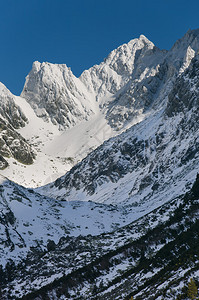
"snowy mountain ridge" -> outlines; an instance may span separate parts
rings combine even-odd
[[[80,79],[82,80],[89,90],[96,94],[97,102],[108,93],[114,94],[126,84],[131,76],[135,67],[136,61],[141,52],[143,57],[149,53],[155,47],[153,43],[148,40],[145,36],[141,35],[140,38],[131,40],[129,43],[123,45],[112,51],[104,61],[100,65],[96,65],[85,71],[81,74]]]
[[[31,71],[27,77],[25,85],[21,95],[23,98],[12,96],[20,110],[26,116],[27,106],[32,106],[32,113],[28,107],[29,124],[18,131],[32,146],[36,155],[33,165],[26,167],[14,159],[3,157],[9,166],[1,173],[10,179],[28,187],[38,187],[54,180],[64,174],[74,165],[106,140],[121,133],[160,109],[166,104],[168,94],[171,90],[177,75],[184,72],[199,47],[198,30],[188,31],[186,35],[176,43],[170,51],[160,50],[143,35],[113,50],[103,62],[83,72],[80,78],[76,78],[70,69],[65,65],[35,62]]]
[[[181,288],[184,273],[187,281],[192,274],[199,279],[198,271],[190,267],[194,260],[198,267],[197,245],[193,247],[188,235],[198,237],[197,225],[199,190],[198,172],[199,166],[199,119],[198,115],[199,101],[199,30],[193,30],[186,33],[169,51],[161,50],[142,35],[115,50],[101,63],[83,72],[79,79],[75,77],[66,65],[35,62],[27,78],[20,98],[13,95],[1,84],[0,124],[1,130],[0,151],[1,173],[0,184],[1,262],[0,271],[2,299],[14,299],[18,297],[24,299],[122,299],[129,299],[132,295],[139,299],[161,299],[163,292],[166,299],[174,299],[178,292],[171,291],[167,292],[162,285]],[[165,260],[165,252],[175,256]],[[174,266],[178,266],[178,274],[174,274]],[[183,256],[188,257],[187,262],[183,262]],[[171,271],[172,276],[168,275],[167,270]],[[186,272],[180,269],[182,264]],[[162,260],[164,265],[160,266]]]

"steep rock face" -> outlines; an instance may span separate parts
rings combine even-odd
[[[16,130],[25,126],[28,121],[26,117],[18,105],[16,105],[14,95],[0,82],[0,116],[1,114],[0,121],[0,151],[1,159],[0,170],[5,169],[8,165],[5,159],[7,157],[12,157],[22,163],[27,164],[32,164],[35,156],[31,147],[27,142]]]
[[[3,170],[8,167],[8,163],[2,155],[0,155],[0,170]]]
[[[16,105],[14,99],[15,96],[1,83],[0,84],[0,113],[1,117],[2,117],[9,122],[9,124],[13,126],[16,130],[17,129],[21,127],[24,127],[27,122],[28,121],[26,117],[23,113],[19,106]]]
[[[12,157],[16,159],[18,161],[24,164],[32,164],[35,157],[35,156],[34,152],[31,147],[27,142],[11,125],[1,118],[0,119],[0,154],[4,157]]]
[[[187,50],[188,52],[188,53],[192,52],[191,49],[195,51],[194,52],[198,51],[199,47],[199,29],[194,29],[196,30],[188,30],[187,32],[181,39],[177,40],[170,51],[168,56],[169,60],[173,60],[176,67],[176,68],[180,66],[181,64],[181,60],[183,59],[184,61],[187,60]],[[193,57],[193,55],[189,55],[191,56],[192,59]]]
[[[193,59],[189,69],[184,72],[183,76],[179,77],[176,81],[175,85],[171,93],[169,94],[167,107],[166,112],[169,116],[173,116],[177,114],[177,113],[184,112],[192,110],[197,116],[197,113],[199,105],[199,54],[197,54]]]
[[[34,109],[37,115],[43,118],[47,121],[51,120],[53,124],[58,124],[62,128],[69,128],[80,122],[78,121],[87,120],[94,112],[94,106],[92,97],[80,81],[75,77],[70,69],[65,65],[59,65],[55,64],[34,62],[32,69],[26,79],[25,85],[23,90],[21,96],[28,100],[28,101]]]

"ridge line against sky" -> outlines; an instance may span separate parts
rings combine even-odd
[[[182,0],[174,0],[152,1],[142,0],[138,1],[128,0],[119,1],[107,0],[96,1],[86,0],[36,0],[32,1],[18,0],[8,0],[0,2],[0,32],[1,36],[0,59],[0,81],[4,83],[11,92],[17,95],[21,93],[25,80],[25,78],[31,69],[33,61],[37,60],[41,62],[46,61],[53,63],[63,63],[72,68],[72,72],[78,77],[82,72],[95,64],[99,64],[110,52],[122,44],[127,43],[132,39],[138,38],[142,33],[160,49],[170,49],[177,39],[181,38],[189,29],[194,29],[199,28],[199,20],[198,16],[199,6],[199,2],[191,0],[189,2]]]

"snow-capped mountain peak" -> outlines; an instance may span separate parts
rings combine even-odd
[[[143,35],[113,50],[102,63],[83,72],[80,78],[76,78],[70,69],[65,64],[58,64],[34,62],[32,69],[27,78],[21,97],[14,96],[0,83],[0,173],[7,177],[0,176],[0,241],[3,246],[0,250],[1,256],[0,276],[1,282],[0,293],[3,299],[69,299],[130,299],[131,295],[143,299],[175,299],[185,281],[194,275],[199,283],[198,213],[199,209],[199,119],[198,115],[199,103],[199,30],[189,31],[168,51],[159,49]],[[186,299],[187,293],[183,286],[184,297],[179,298]]]
[[[24,88],[20,96],[27,99],[36,112],[37,116],[41,117],[46,121],[51,120],[54,124],[58,124],[62,128],[70,128],[82,120],[86,120],[94,113],[95,107],[95,103],[93,103],[93,97],[88,92],[79,79],[74,76],[70,68],[63,64],[56,64],[35,62],[31,71],[27,77]]]

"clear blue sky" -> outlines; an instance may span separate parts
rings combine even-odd
[[[54,63],[64,63],[70,66],[75,75],[79,76],[83,70],[87,69],[93,65],[101,62],[108,54],[112,50],[124,43],[143,34],[160,48],[170,49],[177,39],[182,37],[189,28],[194,29],[199,28],[199,1],[169,0],[160,0],[158,1],[148,0],[48,0],[1,0],[0,6],[0,81],[4,83],[14,94],[19,95],[24,85],[25,77],[31,69],[33,61],[48,61]]]

